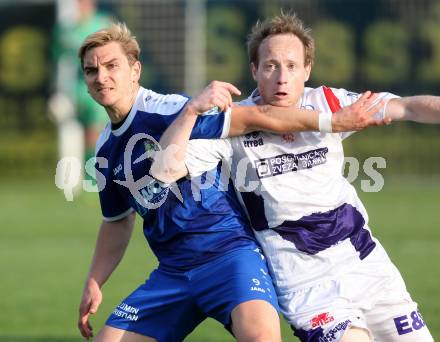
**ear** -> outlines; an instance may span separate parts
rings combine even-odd
[[[309,64],[305,66],[305,82],[309,80],[310,75],[312,67],[312,65],[310,62]]]
[[[139,61],[135,61],[131,68],[132,70],[132,77],[134,82],[138,83],[140,78],[141,72],[141,63]]]
[[[257,81],[257,77],[256,76],[258,67],[256,66],[255,65],[252,61],[250,65],[252,74],[254,80]]]

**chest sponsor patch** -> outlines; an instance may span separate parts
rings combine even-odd
[[[243,141],[243,145],[245,148],[249,148],[254,147],[263,146],[264,144],[263,138],[259,135],[261,135],[260,132],[252,132],[247,134],[246,134]]]
[[[260,179],[263,178],[275,176],[290,172],[295,172],[299,170],[308,169],[326,163],[327,159],[328,148],[326,147],[297,154],[283,154],[272,157],[261,159],[255,161],[255,166],[257,174]]]

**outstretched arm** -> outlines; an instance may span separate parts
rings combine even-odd
[[[304,131],[342,132],[353,131],[358,131],[370,126],[388,124],[392,119],[379,120],[374,117],[374,114],[380,111],[384,104],[382,101],[375,103],[379,95],[367,91],[354,103],[341,109],[334,114],[290,107],[277,107],[269,105],[253,106],[236,106],[232,108],[231,127],[229,132],[229,136],[236,136],[259,130],[267,131],[275,133],[284,133]],[[328,120],[327,125],[325,120]]]
[[[435,96],[424,95],[420,96],[414,96],[390,99],[385,108],[385,117],[395,120],[406,120],[418,122],[436,124],[440,123],[440,96]]]
[[[112,222],[102,222],[97,240],[94,254],[88,276],[85,283],[79,309],[78,327],[83,337],[88,338],[93,337],[92,328],[89,321],[89,316],[97,312],[98,308],[101,303],[102,299],[101,287],[106,281],[118,265],[123,256],[130,239],[134,224],[135,218],[135,214],[133,213],[128,216],[118,221]]]
[[[378,96],[368,91],[361,96],[355,103],[342,109],[335,114],[326,116],[328,122],[324,125],[319,115],[325,115],[316,111],[302,110],[288,107],[260,106],[238,106],[232,107],[232,116],[229,136],[241,135],[254,130],[264,130],[279,133],[298,131],[317,131],[324,126],[330,131],[337,132],[359,130],[371,125],[379,125],[386,122],[374,119],[373,115],[383,107],[383,103],[373,104]],[[186,175],[187,171],[184,162],[187,146],[190,136],[198,115],[216,106],[224,111],[229,110],[232,103],[231,94],[240,95],[239,89],[228,83],[214,81],[203,90],[201,94],[191,100],[180,115],[164,133],[160,140],[161,152],[156,153],[154,162],[151,167],[150,174],[154,177],[164,182],[170,183]]]

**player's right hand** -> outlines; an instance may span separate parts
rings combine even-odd
[[[92,280],[88,280],[85,286],[79,308],[79,312],[78,327],[80,331],[82,336],[87,339],[93,337],[93,329],[89,321],[89,316],[97,312],[98,308],[102,301],[102,293],[99,286],[96,281]]]
[[[232,99],[232,95],[240,95],[241,93],[235,86],[230,83],[218,81],[212,81],[202,92],[191,99],[188,105],[192,107],[197,114],[201,114],[215,107],[218,107],[220,111],[226,111],[233,103]]]
[[[380,95],[367,91],[361,95],[357,101],[352,104],[341,109],[332,115],[332,128],[333,132],[339,132],[358,131],[370,126],[379,126],[391,123],[391,118],[386,118],[384,119],[377,116],[383,109],[385,102],[377,97]]]

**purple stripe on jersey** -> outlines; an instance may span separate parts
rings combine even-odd
[[[247,210],[250,214],[250,219],[252,227],[256,230],[259,231],[269,228],[267,220],[265,215],[264,200],[261,195],[257,195],[253,192],[241,192],[242,198]]]
[[[303,217],[299,220],[295,221],[285,221],[279,226],[273,229],[278,233],[286,240],[293,242],[299,250],[309,254],[315,254],[328,248],[348,238],[359,253],[360,259],[364,259],[374,248],[376,244],[372,239],[369,231],[364,228],[365,221],[360,212],[354,207],[349,204],[345,204],[333,210],[323,213],[317,213]]]

